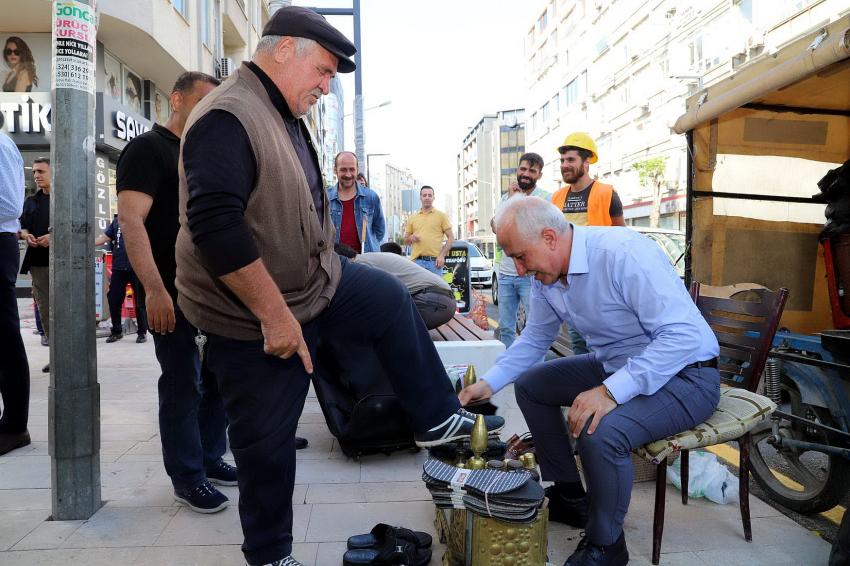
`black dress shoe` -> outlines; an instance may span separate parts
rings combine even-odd
[[[554,486],[549,486],[545,491],[546,495],[549,499],[549,521],[560,522],[576,528],[584,528],[586,524],[588,516],[588,501],[587,496],[574,499],[565,497],[554,490]]]
[[[147,340],[147,338],[145,334],[139,334],[136,339],[136,343],[145,343]]]
[[[629,556],[625,541],[624,535],[622,532],[618,539],[613,543],[609,545],[594,545],[585,535],[581,540],[578,545],[575,552],[569,557],[564,566],[623,566],[629,563]]]
[[[26,431],[19,433],[0,433],[0,456],[14,450],[29,445],[31,441],[28,431]]]
[[[50,364],[48,363],[42,368],[42,372],[45,373],[49,373],[50,371]]]
[[[123,339],[123,333],[116,334],[114,333],[107,337],[107,338],[105,342],[108,343],[113,343],[119,340]]]
[[[295,436],[295,448],[296,450],[300,450],[308,447],[308,440],[305,438]]]

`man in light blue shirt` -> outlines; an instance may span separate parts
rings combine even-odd
[[[622,528],[630,497],[633,473],[629,453],[636,447],[698,425],[711,415],[719,401],[718,342],[659,247],[637,232],[616,228],[571,226],[555,206],[533,197],[509,200],[498,209],[495,224],[498,241],[516,263],[518,274],[533,274],[531,306],[526,328],[511,348],[501,355],[479,383],[462,391],[462,404],[489,396],[514,381],[517,401],[532,433],[544,479],[556,482],[546,491],[550,498],[550,519],[585,527],[586,535],[566,564],[571,566],[626,565],[628,556]],[[594,352],[537,364],[565,322],[582,334]],[[577,439],[588,489],[585,498],[569,439]],[[571,406],[565,423],[560,406]]]
[[[498,278],[499,340],[504,343],[505,347],[510,347],[516,337],[517,319],[519,303],[523,305],[527,316],[529,309],[531,282],[531,277],[518,275],[513,259],[502,251],[501,258],[497,268]],[[547,200],[551,197],[536,185],[541,176],[544,163],[542,157],[535,153],[526,153],[521,156],[517,170],[517,180],[502,197],[502,203],[510,198],[528,196],[536,196]]]
[[[2,398],[3,411],[0,420],[0,455],[31,443],[27,428],[30,380],[28,362],[20,331],[20,323],[15,290],[19,261],[18,232],[20,228],[19,218],[22,213],[24,197],[24,173],[22,156],[14,143],[6,134],[0,132],[0,343],[3,353],[0,357],[0,394]]]

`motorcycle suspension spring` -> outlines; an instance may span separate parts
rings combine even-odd
[[[764,375],[765,395],[778,406],[781,404],[780,371],[779,361],[774,358],[768,358],[765,366]],[[779,420],[778,416],[774,414],[770,418],[775,421]]]

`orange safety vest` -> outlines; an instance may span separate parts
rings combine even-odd
[[[613,226],[612,219],[610,215],[610,208],[614,191],[613,186],[596,181],[594,181],[588,199],[588,208],[587,213],[589,226]],[[567,185],[558,190],[552,197],[551,202],[561,210],[563,209],[571,186]]]

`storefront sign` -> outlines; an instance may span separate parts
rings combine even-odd
[[[46,145],[50,143],[51,131],[51,96],[49,92],[32,92],[30,93],[0,93],[0,130],[9,135],[18,146]]]
[[[109,179],[109,158],[104,154],[97,152],[95,162],[95,223],[100,233],[106,230],[112,221],[113,215],[111,205]]]
[[[96,99],[97,108],[96,125],[98,146],[115,154],[120,153],[129,141],[152,128],[153,122],[133,112],[127,107],[118,102],[110,96],[99,92]]]
[[[54,67],[55,89],[68,88],[94,94],[95,86],[97,15],[94,7],[71,0],[56,0],[54,4],[53,35]]]

